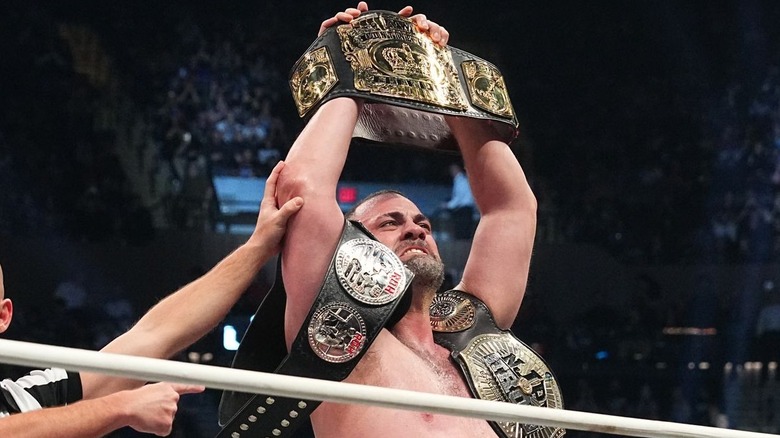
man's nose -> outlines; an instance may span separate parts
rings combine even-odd
[[[419,239],[424,240],[426,236],[426,231],[423,227],[418,224],[414,223],[409,223],[406,227],[404,231],[404,239]]]

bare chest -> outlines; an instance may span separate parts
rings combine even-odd
[[[315,412],[312,418],[317,438],[340,437],[358,437],[373,436],[387,438],[415,436],[456,438],[461,437],[497,437],[486,421],[430,413],[355,405],[344,405],[324,403]],[[346,381],[353,383],[464,397],[471,397],[469,389],[456,364],[450,360],[448,351],[444,349],[424,352],[414,350],[393,338],[377,341]]]
[[[365,369],[359,369],[355,376],[366,384],[465,397],[471,397],[467,384],[454,362],[450,360],[448,351],[443,349],[433,352],[416,351],[405,346],[371,356],[365,363]]]

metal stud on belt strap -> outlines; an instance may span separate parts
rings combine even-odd
[[[265,405],[258,405],[251,414],[250,413],[242,423],[238,418],[225,428],[225,432],[229,429],[233,430],[228,437],[232,438],[242,438],[242,433],[246,432],[248,436],[258,436],[256,431],[251,430],[253,426],[256,426],[260,416],[267,414],[270,406],[274,405],[277,401],[280,402],[277,406],[282,408],[288,404],[293,404],[293,409],[290,409],[285,418],[281,418],[274,428],[269,431],[270,435],[265,435],[266,438],[279,437],[286,431],[291,430],[289,428],[301,415],[310,406],[310,402],[300,400],[296,402],[292,399],[277,399],[273,397],[267,397],[264,402]],[[219,437],[227,437],[223,432]]]

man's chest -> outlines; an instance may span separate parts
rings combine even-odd
[[[471,397],[471,393],[465,380],[456,363],[450,358],[449,351],[439,346],[432,348],[422,349],[407,345],[395,338],[384,339],[374,344],[369,352],[360,362],[351,376],[346,380],[356,383],[466,397]]]
[[[488,422],[483,420],[404,410],[398,410],[369,406],[323,403],[312,417],[318,437],[358,437],[375,435],[381,430],[380,436],[387,438],[417,436],[453,438],[458,437],[496,437]],[[469,389],[456,364],[450,359],[447,351],[418,351],[401,344],[383,342],[380,337],[345,381],[352,383],[471,398]]]

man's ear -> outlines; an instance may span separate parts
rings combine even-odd
[[[0,301],[0,333],[5,332],[10,325],[13,314],[13,305],[10,299],[4,299]]]

